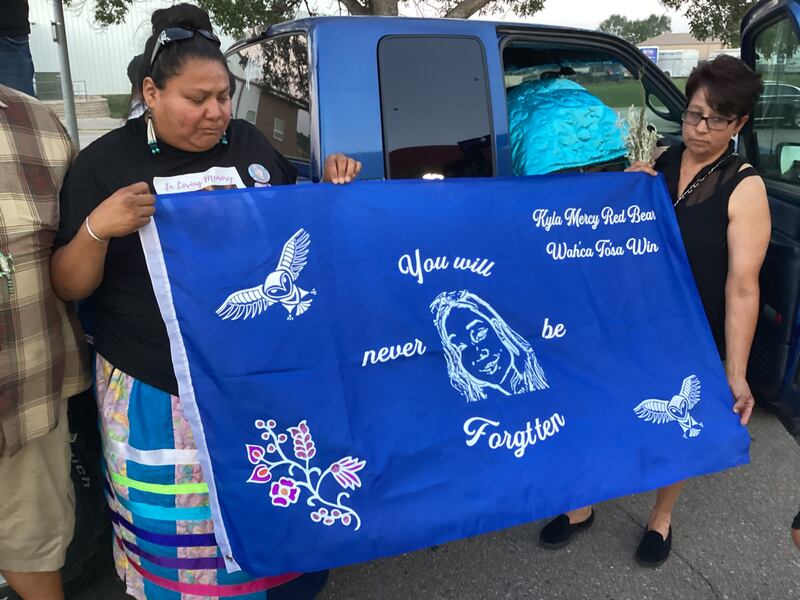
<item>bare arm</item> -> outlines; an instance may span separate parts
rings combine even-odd
[[[769,243],[771,231],[771,221],[764,182],[759,177],[748,177],[741,182],[732,193],[729,204],[728,247],[728,273],[725,290],[726,308],[725,326],[726,348],[726,369],[728,381],[735,399],[734,412],[741,415],[741,424],[747,425],[754,405],[754,399],[745,378],[748,360],[757,321],[759,305],[759,274]]]
[[[58,249],[51,258],[51,277],[54,289],[57,295],[64,300],[80,300],[92,294],[102,281],[108,241],[112,238],[125,236],[136,231],[147,223],[154,212],[155,198],[150,193],[146,183],[140,182],[121,189],[105,200],[89,215],[88,219],[93,233],[103,241],[98,241],[91,236],[85,222],[70,243]]]
[[[86,229],[83,225],[70,243],[56,250],[51,259],[51,277],[54,290],[59,297],[64,300],[78,300],[88,297],[99,285],[102,280],[107,244],[100,243],[91,238]]]

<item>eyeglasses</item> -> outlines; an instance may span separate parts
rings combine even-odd
[[[218,46],[222,45],[219,39],[214,33],[207,30],[197,30],[178,27],[170,27],[162,31],[158,37],[152,53],[149,65],[151,69],[161,49],[171,43],[193,38],[197,33]]]
[[[694,126],[699,125],[701,121],[706,121],[706,124],[709,130],[720,131],[725,130],[732,123],[739,118],[729,118],[714,116],[707,117],[698,112],[692,111],[685,111],[681,113],[681,118],[684,123]]]

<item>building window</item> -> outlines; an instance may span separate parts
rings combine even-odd
[[[480,41],[473,38],[449,37],[390,36],[381,40],[378,52],[386,178],[486,177],[493,174],[494,167],[491,122],[484,50]]]
[[[284,130],[285,124],[283,119],[276,117],[274,121],[273,132],[273,138],[279,142],[284,140]]]

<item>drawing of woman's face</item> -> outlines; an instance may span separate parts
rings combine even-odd
[[[508,349],[503,343],[488,318],[469,308],[455,307],[449,314],[444,324],[448,339],[452,345],[459,349],[463,368],[476,379],[497,385],[502,383],[513,363],[513,359]]]

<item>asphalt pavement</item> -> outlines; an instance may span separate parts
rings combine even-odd
[[[750,465],[693,480],[686,488],[673,517],[673,552],[667,563],[658,569],[645,569],[634,562],[634,554],[654,497],[652,492],[598,504],[595,525],[562,550],[546,551],[536,544],[542,521],[407,554],[334,570],[319,600],[404,600],[409,599],[454,600],[499,600],[504,599],[559,600],[800,600],[800,554],[791,543],[788,526],[800,506],[800,449],[773,414],[757,411],[750,426],[752,440]],[[109,563],[100,576],[67,597],[71,600],[120,600],[127,598]]]

